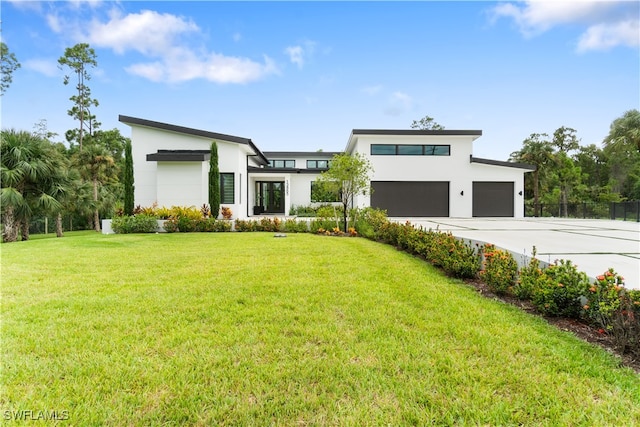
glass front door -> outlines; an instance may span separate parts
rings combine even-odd
[[[260,206],[262,212],[267,213],[280,214],[284,213],[284,182],[264,181],[258,181],[256,184],[256,206]]]

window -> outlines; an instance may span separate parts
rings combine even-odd
[[[269,167],[276,168],[295,168],[295,160],[270,160],[269,163]]]
[[[220,173],[220,200],[221,204],[234,204],[235,188],[234,177],[234,173]]]
[[[422,155],[423,153],[423,146],[421,145],[398,145],[397,148],[397,154],[400,155]]]
[[[448,145],[426,145],[425,148],[425,155],[433,155],[437,156],[440,155],[449,156],[450,154],[450,146]]]
[[[395,155],[396,153],[396,145],[388,144],[372,144],[371,147],[371,154],[374,155]]]
[[[437,156],[450,156],[450,145],[420,145],[398,144],[371,144],[371,155],[414,155]]]
[[[330,161],[328,160],[307,160],[307,168],[310,169],[328,169],[330,165]]]
[[[313,181],[315,182],[311,182],[311,202],[340,202],[340,197],[339,192],[336,186],[332,186],[326,183],[320,183]]]

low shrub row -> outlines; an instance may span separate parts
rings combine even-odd
[[[218,220],[214,218],[195,218],[197,219],[186,217],[171,217],[164,222],[164,230],[169,233],[178,232],[230,232],[232,228],[230,221],[222,220]]]
[[[481,257],[481,251],[476,247],[456,238],[450,233],[446,233],[414,227],[410,222],[402,224],[386,221],[377,225],[374,235],[375,239],[392,245],[404,250],[422,257],[434,265],[442,268],[450,276],[461,278],[474,278],[480,269]]]
[[[117,216],[112,219],[111,226],[115,233],[123,234],[134,233],[151,233],[157,231],[157,217],[145,214],[137,214],[139,215],[127,216]]]
[[[171,218],[178,218],[187,217],[192,219],[207,218],[213,217],[217,218],[219,214],[213,215],[208,204],[204,204],[199,208],[192,206],[183,206],[159,207],[155,202],[152,206],[144,207],[137,205],[133,211],[133,216],[143,215],[156,217],[157,219],[164,220]],[[230,208],[222,206],[219,213],[225,219],[230,219],[232,216],[232,212]],[[115,217],[120,217],[125,216],[123,207],[118,207],[115,212]]]

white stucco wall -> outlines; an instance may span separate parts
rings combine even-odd
[[[157,186],[156,201],[159,206],[192,206],[200,207],[203,203],[198,203],[204,199],[206,204],[208,184],[208,175],[205,173],[208,168],[208,164],[204,162],[158,162],[157,169]]]
[[[147,161],[146,156],[161,150],[209,150],[212,140],[207,138],[167,131],[159,129],[133,125],[131,135],[134,166],[135,204],[145,207],[156,203],[160,206],[170,206],[177,205],[198,207],[208,202],[208,162],[167,162]],[[234,173],[235,185],[234,204],[224,204],[232,209],[235,217],[246,216],[247,162],[256,165],[251,157],[247,161],[247,155],[253,153],[248,145],[216,140],[219,154],[219,169],[221,173]]]
[[[353,147],[353,152],[361,153],[370,161],[374,171],[371,176],[371,181],[442,181],[449,182],[450,195],[449,200],[449,217],[473,217],[473,181],[514,182],[514,217],[524,217],[522,198],[517,193],[524,189],[524,170],[517,168],[471,163],[470,158],[473,151],[473,142],[478,136],[470,135],[357,135],[357,139]],[[425,144],[450,145],[450,156],[371,155],[371,144]],[[356,205],[362,207],[370,205],[370,195],[356,197]]]

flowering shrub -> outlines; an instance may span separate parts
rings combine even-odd
[[[534,290],[538,285],[539,281],[541,281],[544,274],[542,269],[540,267],[540,262],[536,257],[537,252],[535,246],[533,247],[532,256],[528,265],[521,268],[519,274],[518,280],[513,288],[513,292],[516,297],[522,300],[529,300],[533,297]]]
[[[585,296],[589,287],[589,281],[585,273],[577,271],[577,266],[572,264],[570,260],[559,260],[547,268],[539,278],[533,289],[532,301],[535,307],[541,312],[548,315],[569,317],[570,318],[580,318],[582,312],[581,297]]]
[[[342,227],[343,221],[340,221],[337,226],[336,221],[329,219],[314,219],[309,224],[309,229],[311,233],[316,233],[317,235],[319,229],[330,230],[335,227]]]
[[[442,262],[443,270],[454,277],[463,278],[472,278],[476,277],[480,268],[480,257],[478,252],[475,248],[461,240],[457,239],[450,233],[440,233],[444,238],[448,247],[449,254]]]
[[[515,282],[518,270],[517,264],[512,255],[508,252],[496,248],[491,244],[485,244],[483,252],[484,258],[483,265],[484,269],[480,271],[480,277],[489,287],[493,291],[500,295],[508,292]]]
[[[601,328],[612,336],[615,344],[621,352],[631,352],[640,356],[640,292],[630,291],[624,287],[624,278],[616,273],[612,268],[603,274],[597,277],[595,282],[589,287],[586,298],[586,303],[583,307],[587,316],[596,326]]]
[[[246,220],[236,219],[235,222],[235,231],[242,232],[247,232],[256,231],[257,223],[257,221],[253,220]]]

